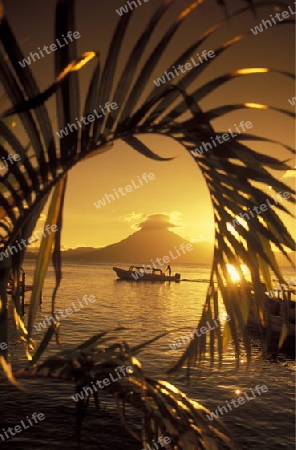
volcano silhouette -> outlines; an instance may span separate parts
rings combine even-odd
[[[70,250],[63,252],[63,259],[74,258],[81,261],[98,262],[142,264],[147,264],[151,263],[151,259],[156,262],[156,257],[161,259],[165,256],[170,257],[170,264],[190,263],[205,264],[211,263],[213,251],[213,244],[203,241],[192,244],[193,249],[190,251],[185,250],[185,255],[179,249],[180,257],[177,252],[181,244],[190,244],[190,242],[164,227],[144,227],[121,241],[99,249],[89,248]],[[169,251],[176,259],[171,259]]]

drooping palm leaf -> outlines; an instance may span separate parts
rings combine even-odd
[[[207,417],[211,412],[197,402],[190,399],[175,386],[163,380],[156,380],[145,375],[140,362],[134,355],[149,343],[143,343],[131,350],[126,343],[117,343],[112,334],[121,328],[117,328],[111,332],[105,332],[95,336],[76,348],[60,352],[53,357],[47,358],[44,362],[25,371],[18,371],[18,378],[48,378],[74,384],[75,392],[72,398],[80,399],[76,402],[78,417],[78,436],[80,437],[82,424],[89,401],[93,398],[98,409],[100,404],[100,399],[105,396],[112,396],[123,424],[144,447],[161,437],[168,436],[171,441],[166,448],[170,449],[191,450],[199,449],[216,450],[222,448],[235,450],[236,446],[229,436],[229,432],[220,420],[216,419],[212,423]],[[141,420],[142,430],[141,434],[127,427],[127,419],[125,415],[125,408],[126,404],[141,414]],[[98,381],[102,383],[103,379],[109,379],[109,384],[103,384],[103,388],[99,388]],[[82,397],[76,395],[84,394],[84,389],[93,394]],[[125,368],[125,372],[120,372],[120,368]]]
[[[152,80],[153,72],[171,40],[183,21],[204,1],[198,0],[185,9],[159,40],[159,44],[151,50],[144,61],[134,57],[146,53],[152,32],[172,3],[168,1],[159,7],[131,51],[117,87],[114,81],[121,49],[121,40],[129,30],[128,26],[134,11],[121,17],[110,45],[106,61],[97,63],[94,69],[83,110],[89,112],[114,94],[113,100],[121,103],[118,113],[101,122],[81,129],[64,137],[58,149],[55,144],[53,132],[44,103],[45,99],[56,92],[58,119],[58,125],[62,130],[68,122],[73,122],[80,112],[77,70],[96,56],[97,52],[89,51],[78,57],[75,42],[55,53],[56,80],[48,89],[40,93],[29,66],[21,70],[17,62],[24,58],[5,17],[0,24],[0,36],[7,58],[0,52],[0,79],[11,102],[11,107],[2,117],[18,112],[32,147],[31,154],[25,150],[4,123],[0,121],[0,133],[15,152],[22,152],[22,161],[13,165],[12,170],[0,179],[1,210],[0,215],[0,238],[4,249],[14,243],[25,226],[27,235],[32,230],[51,190],[73,165],[87,157],[110,148],[109,143],[121,138],[142,154],[156,160],[162,159],[138,139],[142,133],[155,133],[168,136],[180,142],[189,153],[216,133],[210,121],[240,108],[258,108],[255,103],[242,105],[228,105],[204,112],[198,103],[210,93],[239,76],[250,76],[254,73],[268,74],[269,69],[238,69],[234,72],[211,80],[192,94],[188,94],[197,76],[208,68],[206,64],[197,67],[178,79],[178,86],[174,81],[158,88],[153,87],[144,100],[140,101],[144,89]],[[269,173],[267,169],[288,170],[288,164],[255,152],[242,142],[248,138],[245,134],[194,159],[205,177],[213,203],[216,231],[214,259],[211,280],[200,325],[219,314],[218,297],[221,293],[231,321],[224,329],[224,345],[232,336],[239,354],[238,329],[242,334],[244,344],[249,351],[246,324],[250,303],[247,295],[237,290],[229,291],[229,275],[226,269],[226,262],[239,266],[243,262],[251,269],[257,304],[261,307],[260,274],[270,286],[267,268],[271,268],[278,278],[282,277],[271,250],[270,241],[286,255],[284,246],[294,250],[294,242],[274,210],[268,210],[262,220],[257,217],[253,220],[251,230],[241,226],[235,236],[226,227],[239,213],[259,204],[269,196],[253,184],[259,182],[276,190],[280,187],[291,193],[290,202],[295,200],[292,191]],[[74,0],[58,0],[56,14],[56,36],[75,28]],[[183,63],[225,24],[226,19],[211,27],[193,44],[175,59],[175,64]],[[206,352],[207,339],[192,341],[178,365],[190,364]],[[221,329],[209,334],[210,354],[213,362],[216,348],[221,360],[222,350]],[[215,60],[239,41],[248,38],[250,31],[228,40],[215,49]],[[238,18],[254,6],[249,0],[247,6],[232,14],[228,18]],[[60,236],[56,235],[55,256],[59,253]],[[269,1],[271,7],[282,7],[285,2]],[[7,261],[0,261],[0,268],[6,266],[4,276],[9,268]],[[29,331],[35,314],[32,306]],[[190,112],[191,119],[181,117],[184,112]],[[266,2],[258,2],[257,7],[267,7]],[[9,151],[2,145],[1,152],[6,155]],[[263,138],[251,135],[250,141]],[[277,26],[290,24],[289,19]],[[133,57],[136,62],[132,65],[128,63]],[[266,104],[261,111],[272,108]],[[7,305],[4,297],[1,307]],[[127,83],[128,89],[121,89]],[[214,285],[218,280],[218,290]]]

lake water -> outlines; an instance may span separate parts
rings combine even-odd
[[[167,329],[182,327],[193,332],[201,313],[207,287],[206,283],[187,282],[175,283],[135,283],[118,281],[111,265],[82,265],[65,263],[63,269],[63,281],[58,293],[57,310],[71,307],[73,302],[77,305],[84,295],[96,296],[95,302],[63,319],[61,330],[62,348],[68,348],[77,345],[98,332],[109,330],[119,325],[129,328],[118,335],[118,341],[124,340],[131,345],[140,343]],[[222,418],[241,449],[268,450],[294,449],[294,362],[283,356],[263,361],[258,358],[258,350],[255,341],[254,350],[254,361],[248,371],[242,354],[240,371],[235,371],[234,354],[230,348],[225,355],[222,371],[205,367],[195,370],[190,386],[185,383],[183,370],[170,381],[211,411],[238,397],[238,389],[241,395],[258,385],[266,385],[269,391],[224,414]],[[1,403],[0,408],[0,430],[12,424],[17,424],[35,411],[44,413],[47,419],[1,444],[2,448],[21,449],[40,449],[46,446],[50,449],[75,449],[75,404],[71,398],[73,391],[72,387],[48,380],[26,380],[21,383],[29,390],[21,392],[6,384],[0,384]],[[107,400],[99,414],[91,404],[83,429],[83,449],[141,449],[141,445],[128,436],[114,414],[114,406]],[[183,334],[179,331],[164,337],[150,345],[138,357],[142,363],[145,373],[161,379],[165,378],[164,372],[180,355],[184,349],[171,350],[169,345]],[[209,279],[210,271],[208,266],[173,266],[173,272],[180,272],[183,279]],[[53,272],[50,267],[46,282],[41,310],[38,314],[37,322],[51,315],[50,301],[54,280]],[[12,358],[18,368],[24,360],[21,344],[12,347]],[[31,284],[34,264],[28,263],[24,266],[27,277],[27,283]],[[58,350],[54,340],[50,345],[47,355]],[[34,338],[39,340],[44,333],[35,331]],[[293,276],[292,270],[286,273],[288,279]]]

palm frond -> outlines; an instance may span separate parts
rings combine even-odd
[[[179,83],[169,82],[166,86],[149,88],[154,71],[172,39],[188,16],[204,2],[196,0],[180,13],[170,27],[164,32],[157,45],[149,52],[148,44],[155,28],[174,1],[165,1],[156,11],[127,57],[127,62],[116,86],[114,80],[120,69],[118,65],[121,43],[129,29],[131,14],[123,15],[119,21],[110,44],[106,60],[96,62],[83,108],[87,112],[114,95],[113,100],[121,103],[117,116],[110,114],[108,118],[91,126],[84,126],[60,140],[59,149],[55,144],[53,132],[44,103],[51,96],[56,95],[58,122],[60,129],[77,117],[80,111],[78,70],[99,55],[97,51],[88,51],[78,57],[75,41],[55,55],[55,80],[44,92],[40,92],[29,67],[21,70],[17,62],[24,57],[5,16],[0,24],[0,39],[6,54],[0,51],[0,79],[12,106],[2,114],[1,118],[18,113],[31,145],[30,152],[22,145],[4,122],[0,120],[0,134],[13,150],[22,154],[22,161],[13,165],[12,170],[0,178],[0,241],[4,250],[20,236],[31,232],[51,191],[72,167],[83,159],[106,150],[117,139],[122,139],[143,155],[158,160],[162,159],[137,138],[144,133],[153,133],[167,136],[182,144],[192,157],[191,151],[215,134],[212,121],[234,111],[260,107],[256,103],[225,105],[204,112],[199,103],[211,93],[240,76],[250,76],[260,71],[264,77],[271,69],[242,68],[209,81],[191,94],[190,91],[197,77],[207,69],[208,65],[200,65],[181,77]],[[232,337],[239,354],[238,329],[243,334],[243,343],[249,351],[249,344],[245,328],[249,305],[249,298],[238,290],[228,291],[230,280],[225,264],[246,264],[251,271],[257,305],[261,305],[260,276],[269,284],[267,267],[282,281],[282,276],[271,249],[271,242],[288,258],[286,248],[294,249],[294,242],[275,211],[270,209],[264,216],[252,219],[252,227],[240,226],[234,236],[227,226],[236,216],[270,197],[263,190],[269,185],[275,190],[284,189],[291,194],[290,202],[295,202],[295,196],[291,189],[271,175],[268,169],[283,171],[290,168],[287,163],[256,152],[244,143],[249,137],[251,141],[264,140],[259,136],[244,134],[220,146],[206,155],[200,155],[193,159],[204,176],[210,192],[214,213],[216,232],[212,276],[200,324],[219,313],[218,296],[222,295],[226,310],[232,319],[224,330],[224,344]],[[201,341],[193,340],[178,365],[190,364],[203,356],[209,343],[212,362],[217,349],[221,360],[223,345],[220,328]],[[56,36],[75,28],[73,0],[59,0],[56,11]],[[212,26],[175,60],[175,65],[183,63],[227,22],[227,17]],[[49,256],[49,247],[42,249],[46,254],[43,264],[37,267],[42,273],[41,282],[36,284],[32,299],[28,329],[30,335],[36,311],[36,300],[41,289]],[[215,49],[215,62],[226,51],[249,36],[249,31],[224,42]],[[55,246],[57,288],[61,277],[58,234]],[[246,6],[228,16],[235,19],[254,8],[253,1],[248,1]],[[285,3],[278,1],[256,3],[256,7],[283,7]],[[61,223],[62,206],[52,213],[52,223]],[[271,108],[291,118],[290,112],[267,105],[260,105],[261,112]],[[0,262],[4,279],[12,263],[9,259]],[[1,155],[9,152],[4,143],[0,148]],[[5,308],[4,285],[2,285],[3,300],[1,304]],[[290,25],[292,21],[287,20],[277,26]],[[190,113],[190,118],[182,119],[184,112]],[[13,258],[16,269],[21,261]],[[293,75],[278,71],[285,78]],[[286,211],[280,204],[277,210]],[[123,83],[128,84],[128,89],[123,89]],[[145,59],[137,56],[147,53]],[[225,6],[225,1],[217,3]],[[64,196],[64,189],[59,193]],[[217,280],[218,290],[214,285]]]
[[[166,448],[172,449],[176,448],[185,450],[222,448],[235,450],[236,446],[229,436],[229,432],[220,420],[216,419],[212,422],[206,416],[211,412],[197,402],[191,400],[175,386],[163,380],[156,380],[144,374],[140,361],[135,358],[134,354],[146,346],[151,342],[141,344],[134,349],[130,349],[126,343],[117,343],[109,331],[95,336],[76,348],[61,352],[26,371],[18,371],[18,378],[40,378],[44,377],[74,383],[75,393],[72,398],[76,398],[78,421],[77,434],[81,436],[81,429],[90,398],[93,398],[98,408],[102,397],[111,395],[115,402],[123,424],[142,445],[146,445],[162,436],[169,436],[170,442]],[[141,414],[142,433],[140,434],[126,426],[125,408],[126,404]],[[91,395],[80,396],[86,392],[90,391]],[[105,382],[100,385],[106,378],[110,383]],[[121,368],[125,368],[124,372],[120,372]]]

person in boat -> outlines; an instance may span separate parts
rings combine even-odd
[[[171,269],[170,265],[168,265],[166,271],[167,273],[167,270],[170,277],[171,275]]]

